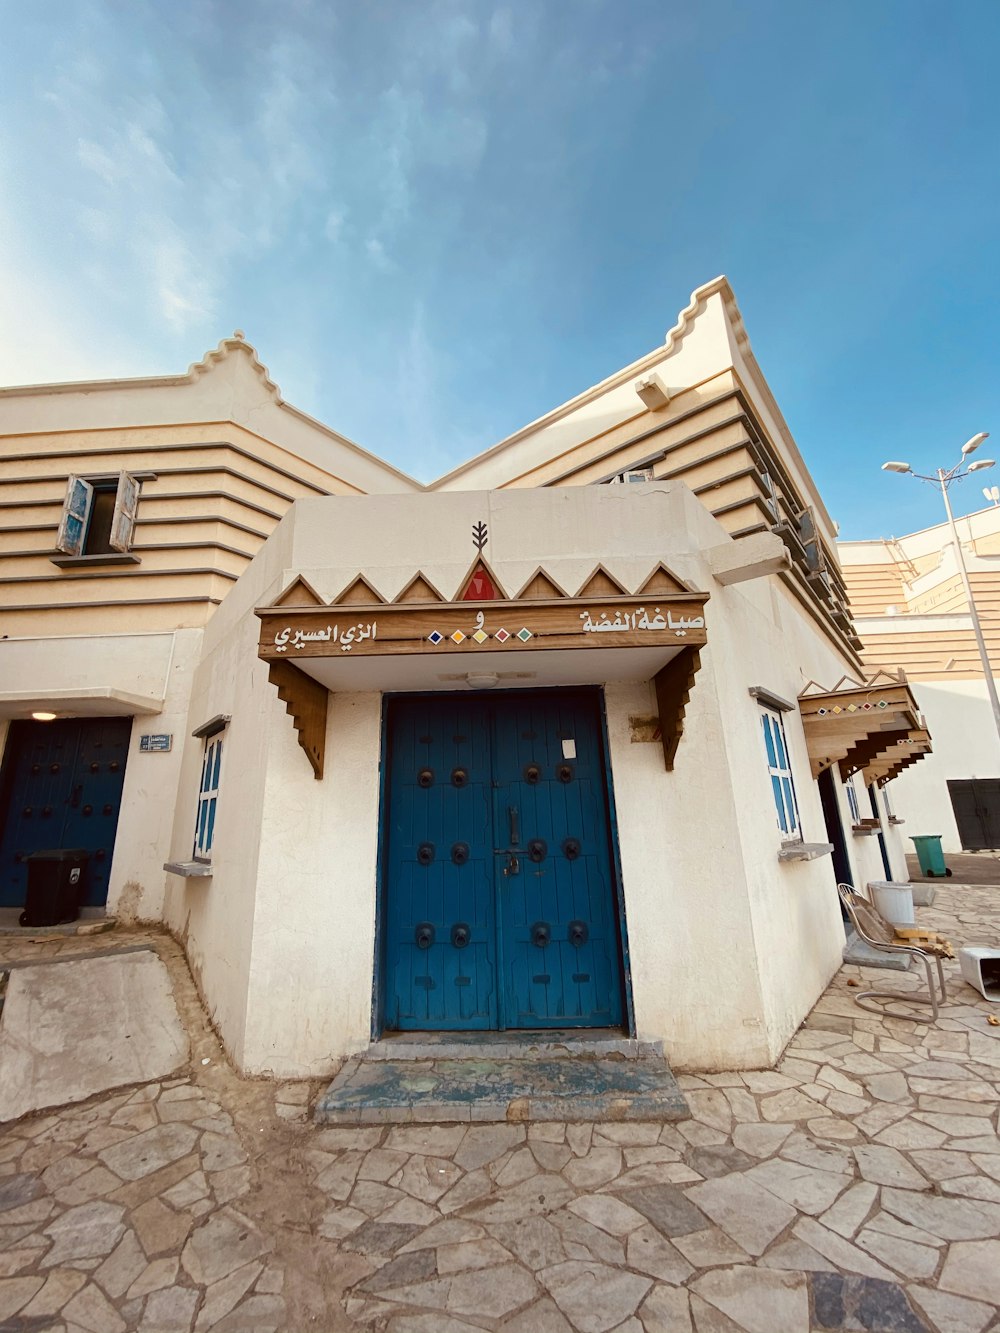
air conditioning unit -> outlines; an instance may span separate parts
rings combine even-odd
[[[764,503],[776,524],[780,519],[780,515],[777,496],[771,476],[767,471],[761,471],[760,475],[765,493]]]
[[[625,471],[611,478],[609,484],[619,484],[642,483],[650,481],[654,479],[652,466]]]

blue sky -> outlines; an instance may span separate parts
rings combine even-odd
[[[657,346],[696,286],[724,271],[733,283],[755,352],[844,537],[886,536],[940,521],[941,503],[928,486],[878,472],[884,458],[905,458],[921,471],[949,462],[973,432],[993,429],[1000,451],[998,186],[1000,6],[995,0],[844,0],[828,5],[793,0],[512,0],[494,5],[463,0],[204,0],[0,3],[0,383],[177,373],[237,327],[244,330],[290,401],[426,481]],[[954,492],[959,512],[983,506],[981,484],[1000,479],[1000,467]]]

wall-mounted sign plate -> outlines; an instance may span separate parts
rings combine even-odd
[[[172,734],[141,734],[139,747],[141,752],[169,752],[172,748]]]

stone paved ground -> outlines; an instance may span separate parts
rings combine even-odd
[[[0,1330],[124,1333],[128,1330],[386,1330],[390,1333],[569,1333],[790,1333],[834,1329],[903,1333],[996,1333],[1000,1328],[1000,1142],[997,1135],[1000,1029],[987,1024],[988,1005],[949,968],[949,1004],[934,1028],[870,1016],[855,1007],[849,982],[866,974],[887,985],[912,985],[917,978],[843,968],[773,1072],[682,1077],[693,1119],[673,1124],[420,1125],[316,1129],[304,1117],[319,1084],[274,1085],[236,1078],[206,1026],[178,947],[164,935],[132,933],[36,945],[0,939],[0,960],[145,941],[165,958],[195,1053],[188,1077],[111,1095],[0,1129]],[[999,890],[948,884],[919,919],[960,942],[1000,945]]]

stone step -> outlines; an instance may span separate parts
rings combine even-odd
[[[493,1059],[502,1060],[573,1059],[598,1057],[634,1059],[663,1058],[663,1046],[661,1041],[642,1041],[626,1036],[618,1030],[549,1030],[543,1033],[517,1032],[417,1033],[394,1033],[371,1045],[359,1058],[370,1061]]]
[[[531,1060],[499,1058],[408,1060],[349,1058],[314,1109],[314,1119],[321,1124],[367,1124],[564,1121],[665,1121],[689,1118],[688,1106],[665,1060],[657,1055],[625,1059],[619,1053],[611,1056],[589,1055],[574,1059],[539,1056]]]

